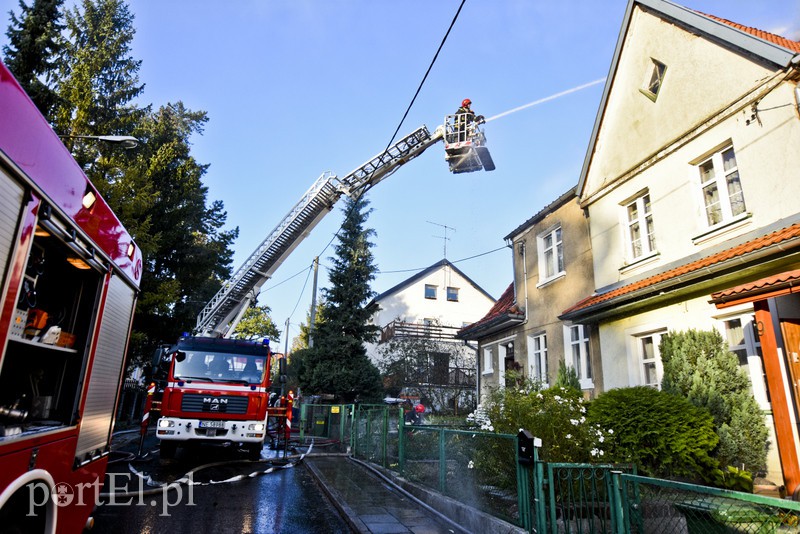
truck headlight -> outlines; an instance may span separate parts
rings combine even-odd
[[[174,427],[174,422],[163,418],[158,421],[158,427],[161,428],[165,428]]]
[[[259,432],[264,431],[265,427],[264,423],[253,423],[248,426],[248,430]]]

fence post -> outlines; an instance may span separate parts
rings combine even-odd
[[[529,468],[527,465],[523,466],[520,462],[519,445],[517,444],[515,457],[516,469],[518,505],[519,514],[521,526],[528,532],[532,532],[532,526],[530,508],[529,479]],[[519,435],[516,440],[519,441]]]
[[[388,434],[389,406],[385,406],[382,410],[383,414],[382,437],[383,437],[382,444],[382,460],[381,465],[385,468],[387,467],[388,445]]]
[[[304,440],[305,429],[307,418],[307,405],[302,403],[300,410],[300,422],[299,437],[301,444]]]
[[[621,482],[622,471],[611,470],[611,489],[609,497],[610,501],[612,524],[612,530],[613,534],[625,534],[625,517],[622,499]]]
[[[398,466],[400,474],[404,475],[405,465],[405,423],[403,407],[399,405],[398,434]]]
[[[446,469],[445,446],[445,442],[444,429],[438,429],[439,435],[439,490],[441,493],[446,495]]]
[[[547,519],[546,504],[544,486],[544,463],[539,460],[538,451],[538,447],[534,452],[535,456],[534,471],[534,499],[536,515],[536,524],[537,532],[543,534],[547,531]]]

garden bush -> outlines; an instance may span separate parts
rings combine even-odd
[[[716,431],[720,439],[718,447],[712,454],[723,468],[732,467],[758,473],[765,468],[768,445],[768,430],[761,410],[751,393],[749,376],[740,366],[738,357],[729,350],[721,335],[715,331],[690,331],[670,333],[661,337],[660,351],[663,367],[662,391],[685,397],[696,406],[707,408],[713,417]]]
[[[507,383],[515,385],[494,390],[467,420],[471,427],[480,430],[516,436],[523,428],[542,440],[539,456],[540,460],[550,462],[570,462],[579,463],[603,460],[603,442],[605,434],[601,428],[586,421],[586,403],[580,391],[570,387],[554,387],[543,390],[540,383],[523,377],[518,373],[511,372]],[[515,482],[515,448],[499,441],[485,441],[477,445],[473,464],[484,480],[491,480],[492,484],[502,487],[511,487]]]
[[[706,474],[717,466],[710,454],[719,441],[714,429],[713,419],[708,410],[695,406],[683,397],[666,393],[647,386],[639,386],[611,390],[601,394],[589,404],[587,418],[589,422],[606,429],[605,450],[605,461],[619,463],[634,463],[642,474],[659,477],[686,478],[693,480],[705,480]]]

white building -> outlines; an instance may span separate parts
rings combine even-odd
[[[454,338],[455,333],[462,327],[478,320],[494,305],[495,299],[446,259],[438,262],[379,295],[374,300],[380,308],[373,318],[372,322],[382,328],[379,343],[367,345],[368,355],[379,368],[385,351],[401,340],[410,343],[427,343],[425,350],[430,352],[426,369],[409,383],[404,394],[413,397],[432,396],[431,388],[440,386],[445,389],[460,390],[469,385],[474,393],[475,385],[475,347]],[[450,392],[426,400],[438,408],[457,403]]]

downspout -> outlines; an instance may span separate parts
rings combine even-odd
[[[523,324],[527,324],[528,320],[528,290],[527,283],[528,285],[526,249],[525,241],[521,241],[519,245],[521,256],[522,254],[523,274],[523,279],[524,301],[525,302],[524,319]]]
[[[795,103],[795,110],[800,117],[800,85],[796,85],[794,89]],[[790,63],[792,68],[796,70],[800,69],[800,54],[796,54],[792,59]]]

